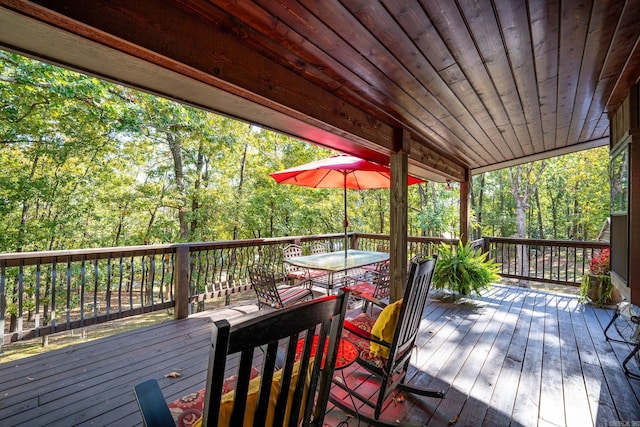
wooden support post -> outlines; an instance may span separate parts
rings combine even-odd
[[[459,229],[460,237],[460,241],[462,244],[466,244],[468,240],[469,236],[469,207],[470,181],[470,171],[467,169],[465,172],[465,180],[460,183],[460,231]]]
[[[403,288],[407,278],[407,265],[408,203],[408,188],[407,184],[408,174],[408,154],[401,148],[409,145],[404,142],[411,137],[406,131],[399,131],[397,137],[400,150],[390,156],[391,181],[390,194],[390,277],[390,301],[394,302],[402,298]]]
[[[174,319],[179,319],[188,317],[189,313],[189,291],[190,271],[189,246],[185,245],[179,245],[176,252],[174,292],[175,305],[174,310]]]

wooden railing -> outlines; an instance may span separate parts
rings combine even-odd
[[[331,251],[343,249],[345,237],[341,234],[215,242],[7,254],[0,254],[0,347],[6,342],[29,339],[159,310],[173,309],[175,317],[184,317],[202,308],[204,300],[222,296],[228,302],[231,295],[251,289],[247,269],[258,262],[282,269],[282,249],[289,243],[300,244],[308,253],[311,242],[325,242]],[[594,252],[608,245],[595,242],[547,241],[487,237],[473,243],[489,251],[501,266],[502,276],[557,283],[578,284]],[[408,238],[408,256],[434,254],[441,243],[457,244],[458,240],[412,236]],[[349,244],[354,249],[388,251],[389,235],[351,233]],[[526,253],[529,268],[523,271],[517,255],[522,259]]]
[[[595,252],[610,247],[608,242],[583,241],[522,239],[490,237],[484,237],[483,249],[490,252],[489,257],[493,259],[499,264],[501,269],[500,274],[504,277],[543,282],[579,286],[585,273],[589,271],[589,263]]]
[[[282,248],[293,242],[307,248],[312,241],[325,241],[333,251],[343,247],[343,234],[330,235],[182,244],[23,253],[0,254],[0,348],[4,343],[39,337],[154,311],[174,308],[176,317],[184,317],[196,310],[205,299],[230,296],[250,289],[248,268],[257,261],[282,268]]]

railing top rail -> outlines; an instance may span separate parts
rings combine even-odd
[[[606,248],[610,246],[610,243],[605,241],[587,241],[565,240],[554,240],[538,239],[520,238],[494,237],[488,236],[483,238],[490,242],[505,243],[517,244],[524,243],[528,245],[558,246],[571,247],[586,247],[590,248],[595,247]]]
[[[170,244],[143,245],[137,246],[78,249],[72,250],[64,250],[6,253],[0,255],[0,264],[10,268],[20,265],[32,265],[50,263],[61,260],[68,261],[77,261],[161,254],[174,253],[180,247],[187,247],[193,250],[200,250],[255,246],[263,246],[276,245],[296,241],[305,242],[319,239],[340,238],[344,235],[336,232],[336,234],[280,237],[273,238],[202,242]]]
[[[0,254],[0,264],[7,266],[18,266],[21,260],[23,265],[31,265],[49,263],[60,260],[65,260],[76,261],[113,258],[172,253],[178,245],[172,244],[164,244],[162,245],[130,246],[124,247],[96,248],[69,250],[43,251],[33,252],[21,252]]]

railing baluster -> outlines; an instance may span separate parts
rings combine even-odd
[[[160,289],[160,294],[159,294],[162,305],[165,301],[165,292],[166,294],[165,286],[167,286],[165,282],[166,266],[166,261],[165,263],[166,256],[164,252],[161,255],[161,268]]]
[[[146,302],[146,291],[145,286],[147,285],[146,280],[146,269],[145,256],[142,256],[140,262],[140,306],[143,310]],[[132,259],[133,261],[133,256]]]
[[[81,263],[81,279],[80,302],[80,323],[81,327],[85,327],[85,318],[84,314],[85,300],[85,259],[83,255]],[[70,319],[69,322],[70,324]]]
[[[110,253],[107,259],[107,271],[106,276],[107,274],[106,291],[106,310],[107,320],[111,320],[111,299],[112,295],[111,286],[112,272],[111,265],[112,259]]]
[[[123,262],[123,254],[121,253],[119,260],[119,275],[118,296],[118,309],[119,317],[122,318],[123,311],[122,298],[123,275],[124,271]]]
[[[72,277],[71,272],[71,257],[67,256],[66,279],[66,308],[65,306],[66,312],[66,329],[68,329],[70,324],[71,297],[71,281]]]
[[[57,275],[57,258],[54,258],[52,266],[52,272],[51,295],[51,309],[50,307],[51,312],[50,317],[51,331],[53,334],[56,330],[57,323],[56,314],[56,297]]]
[[[149,276],[147,285],[149,289],[150,299],[151,297],[150,305],[152,309],[155,308],[154,290],[155,286],[155,270],[156,266],[155,262],[156,254],[149,255],[151,259],[150,264]]]
[[[94,261],[94,284],[93,307],[93,312],[94,324],[98,323],[97,322],[98,312],[98,299],[99,277],[99,260],[96,254]]]
[[[24,261],[20,260],[19,270],[17,280],[17,295],[13,295],[15,300],[17,298],[18,307],[17,314],[17,319],[16,329],[18,340],[22,340],[23,322],[23,311],[24,279]],[[4,333],[4,330],[1,332]]]
[[[133,290],[135,278],[135,267],[133,254],[130,259],[130,275],[128,288],[129,300],[129,310],[130,314],[133,314]]]
[[[38,258],[36,265],[35,278],[35,301],[34,324],[35,336],[39,336],[40,320],[40,295],[41,289],[40,291],[41,279],[41,258]]]
[[[6,301],[5,286],[6,274],[6,261],[2,260],[0,263],[0,349],[1,351],[4,344],[5,323]]]

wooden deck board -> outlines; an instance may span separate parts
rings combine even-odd
[[[627,378],[622,371],[621,362],[629,351],[629,345],[607,342],[602,330],[612,316],[612,311],[582,305],[573,297],[520,288],[497,286],[480,297],[461,303],[432,298],[427,305],[408,380],[426,387],[447,390],[447,399],[405,396],[404,402],[388,401],[383,418],[434,426],[522,425],[601,426],[616,421],[640,421],[640,381]],[[157,378],[168,401],[204,387],[212,319],[237,317],[245,313],[256,313],[256,307],[248,305],[199,314],[181,321],[169,322],[89,342],[0,365],[0,426],[94,426],[99,425],[138,426],[142,422],[132,392],[132,386],[149,378]],[[334,426],[348,417],[333,407],[327,414],[326,423]],[[347,380],[355,378],[356,365],[343,371]],[[375,386],[369,383],[362,386],[362,392],[375,394]],[[164,378],[165,373],[180,372],[181,378]]]

